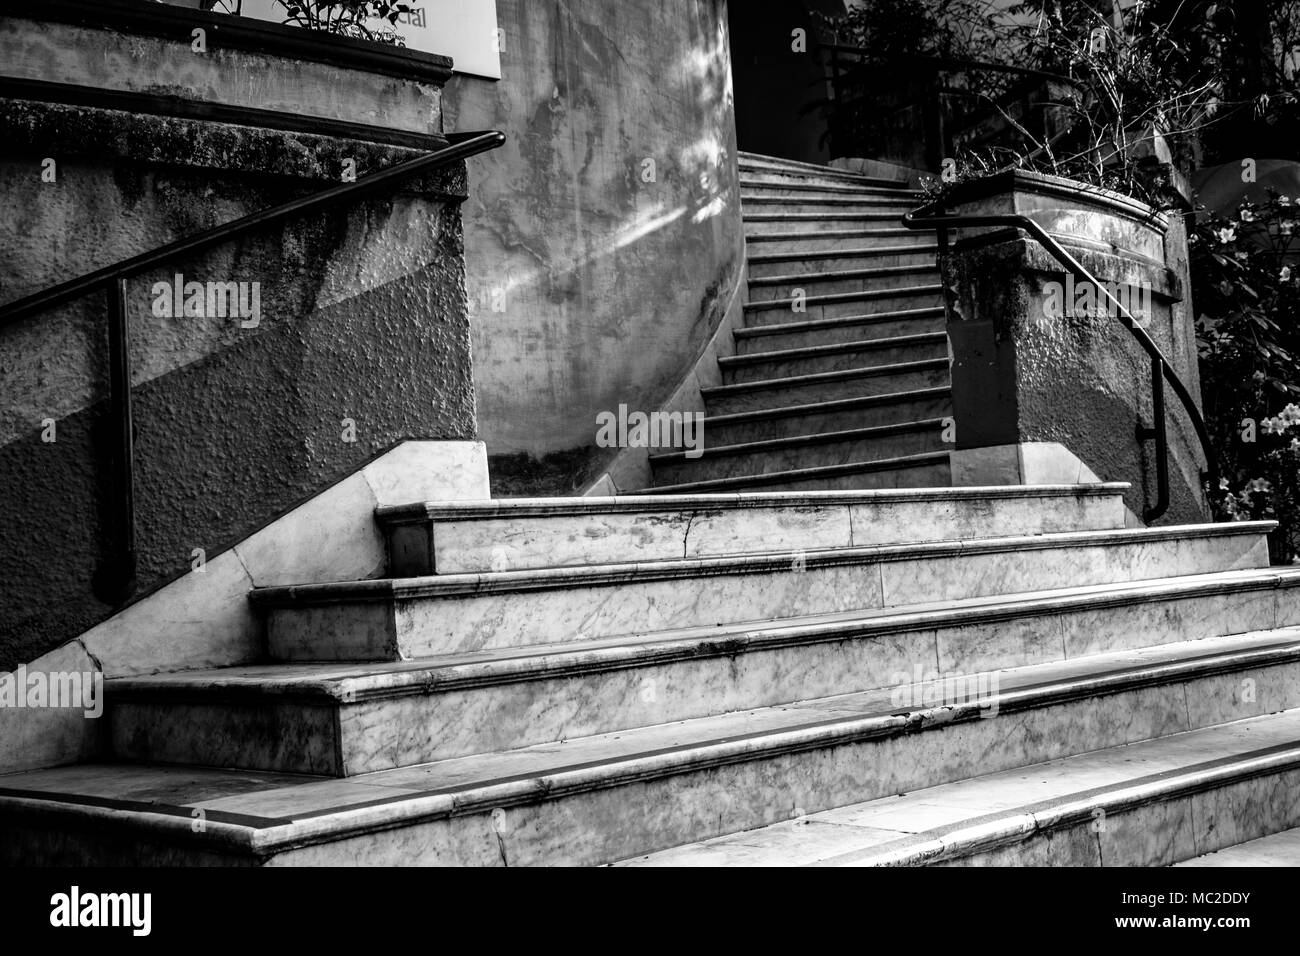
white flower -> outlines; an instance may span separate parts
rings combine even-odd
[[[1252,222],[1256,220],[1254,214],[1249,208],[1241,208],[1239,217],[1242,222]]]
[[[1280,280],[1283,282],[1290,282],[1292,278],[1292,269],[1288,266],[1283,266],[1280,273]]]
[[[1221,244],[1226,244],[1236,240],[1236,234],[1235,227],[1227,227],[1216,231],[1216,235]]]
[[[1257,478],[1248,483],[1244,489],[1244,493],[1267,493],[1271,491],[1271,484],[1265,479],[1261,478]]]

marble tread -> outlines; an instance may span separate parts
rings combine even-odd
[[[992,852],[1073,827],[1089,831],[1087,837],[1065,844],[1069,834],[1057,836],[1064,860],[1041,858],[1034,863],[1145,865],[1177,861],[1169,855],[1194,854],[1214,839],[1209,830],[1185,826],[1189,816],[1199,810],[1203,821],[1216,809],[1222,822],[1262,799],[1271,816],[1251,824],[1269,826],[1296,817],[1300,807],[1293,789],[1277,804],[1268,802],[1278,783],[1288,781],[1300,771],[1300,709],[1290,710],[1100,750],[812,814],[794,820],[631,859],[622,864],[671,866],[920,865],[957,862],[979,855],[981,862],[1010,863]],[[1190,813],[1171,814],[1179,832],[1124,826],[1124,815],[1133,814],[1149,824],[1159,812],[1141,813],[1142,808],[1190,796]],[[1218,838],[1231,840],[1233,827],[1224,825]],[[1213,805],[1219,796],[1225,796],[1237,806]]]

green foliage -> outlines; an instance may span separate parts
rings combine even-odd
[[[1219,489],[1212,489],[1211,501],[1217,517],[1238,520],[1265,518],[1279,520],[1279,528],[1270,541],[1275,562],[1294,562],[1300,554],[1300,367],[1300,265],[1293,250],[1300,235],[1300,202],[1271,192],[1266,203],[1242,203],[1233,219],[1206,216],[1189,237],[1205,414],[1222,475]]]

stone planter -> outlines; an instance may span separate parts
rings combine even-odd
[[[1047,483],[1104,480],[1132,482],[1127,504],[1139,516],[1156,495],[1154,444],[1137,440],[1136,426],[1152,424],[1149,359],[1098,292],[1077,281],[1036,241],[1015,229],[973,228],[959,231],[942,265],[949,294],[949,333],[953,355],[953,400],[957,429],[952,471],[957,484]],[[953,194],[946,208],[953,214],[1015,214],[1030,217],[1061,242],[1147,329],[1194,395],[1199,395],[1193,315],[1188,298],[1186,236],[1181,216],[1163,214],[1130,198],[1056,177],[1015,171],[970,184]],[[1201,520],[1206,513],[1198,475],[1203,462],[1191,423],[1169,394],[1172,505],[1165,521]]]
[[[470,440],[475,432],[460,206],[467,190],[463,163],[385,196],[304,216],[130,280],[128,298],[134,412],[140,595],[176,579],[405,438]],[[0,224],[0,301],[9,301],[230,220],[443,147],[441,89],[451,64],[444,58],[153,2],[39,3],[4,3],[0,29],[0,201],[9,213]],[[0,487],[20,490],[0,500],[0,567],[7,584],[0,606],[8,627],[0,646],[0,670],[35,657],[90,627],[113,611],[95,598],[89,584],[105,553],[106,491],[100,430],[105,417],[106,325],[103,295],[91,296],[0,330]],[[173,284],[257,291],[257,316],[216,311],[176,315]]]

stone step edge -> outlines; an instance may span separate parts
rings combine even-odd
[[[761,338],[766,336],[796,334],[861,325],[877,325],[892,322],[919,320],[929,318],[943,318],[945,313],[943,305],[923,308],[859,315],[843,316],[767,325],[749,326],[733,329],[733,336],[737,339]]]
[[[372,803],[324,811],[308,817],[258,826],[233,822],[215,810],[206,815],[206,826],[196,833],[188,807],[176,807],[172,813],[162,812],[155,803],[137,803],[110,808],[59,800],[58,793],[47,793],[43,799],[0,792],[0,815],[7,810],[44,811],[45,816],[99,817],[99,822],[162,830],[167,838],[258,856],[268,856],[291,849],[452,816],[515,807],[763,759],[944,728],[960,722],[983,719],[989,704],[975,702],[965,705],[923,708],[901,715],[828,718],[778,730],[768,730],[547,769],[535,774],[464,783],[422,792],[377,799]],[[1061,700],[1058,682],[1047,689],[1014,690],[999,696],[999,714],[1023,711],[1038,706],[1034,692]],[[1299,742],[1285,752],[1291,756],[1286,765],[1300,764]],[[1080,692],[1095,696],[1097,688],[1090,684]]]
[[[920,243],[913,245],[855,248],[775,253],[760,253],[746,256],[750,265],[787,261],[798,261],[835,258],[869,258],[905,254],[937,253],[938,245],[933,243]]]
[[[645,562],[391,578],[253,588],[248,597],[257,607],[281,609],[336,604],[469,596],[589,586],[605,586],[648,581],[758,573],[790,570],[792,551],[670,559]],[[1225,537],[1262,537],[1277,526],[1275,520],[1052,533],[1038,535],[799,551],[805,569],[858,564],[1075,547],[1122,546],[1131,544]]]
[[[448,521],[488,520],[506,518],[579,516],[669,511],[690,513],[702,510],[744,510],[761,508],[823,506],[830,507],[899,502],[915,502],[1072,497],[1120,497],[1131,488],[1128,482],[1077,485],[1000,486],[922,489],[877,489],[853,491],[804,491],[688,496],[639,496],[493,499],[485,501],[420,502],[375,508],[376,519],[383,525]]]
[[[701,396],[706,400],[753,392],[795,388],[810,385],[916,372],[949,369],[950,359],[946,357],[899,363],[893,363],[770,379],[700,388]]]
[[[1145,807],[1300,767],[1300,742],[1245,752],[1227,760],[1220,759],[1153,774],[1135,781],[1028,805],[959,824],[920,833],[917,839],[900,839],[901,846],[861,850],[819,861],[818,866],[921,866],[950,861],[1020,843],[1072,827],[1096,822],[1098,811],[1109,817]]]
[[[887,393],[877,396],[866,396],[793,405],[776,406],[764,409],[705,416],[705,428],[782,418],[795,418],[807,415],[832,413],[860,408],[907,404],[914,402],[950,398],[951,390],[948,385],[900,392]]]
[[[894,276],[933,273],[938,276],[939,269],[936,263],[921,263],[920,264],[900,265],[869,268],[759,277],[750,278],[747,283],[752,287],[807,284],[858,279],[867,280]]]
[[[861,460],[831,465],[815,466],[776,472],[764,472],[677,483],[655,485],[646,490],[658,493],[683,493],[704,492],[734,488],[741,489],[854,476],[931,467],[950,464],[949,451],[925,452],[885,459]]]
[[[942,285],[926,285],[902,287],[894,289],[854,290],[854,291],[806,296],[803,301],[808,307],[832,303],[838,303],[887,298],[907,298],[928,295],[940,295],[943,291]],[[757,302],[748,302],[743,307],[745,312],[763,311],[775,309],[789,309],[795,300],[791,297]]]
[[[774,451],[790,448],[876,439],[917,432],[941,430],[945,424],[945,418],[909,421],[831,432],[822,432],[719,446],[705,446],[700,455],[691,458],[686,451],[676,451],[652,453],[648,457],[652,465],[677,464],[694,461],[702,462],[720,458]]]
[[[759,365],[776,361],[795,360],[848,353],[935,344],[947,341],[947,332],[938,331],[847,342],[779,349],[762,352],[720,357],[717,362],[722,369]]]
[[[315,665],[279,664],[288,674],[276,677],[221,677],[219,670],[111,679],[105,683],[112,699],[188,701],[198,699],[253,701],[273,698],[348,704],[588,675],[823,644],[877,639],[881,636],[1137,606],[1161,602],[1300,587],[1300,571],[1269,574],[1230,572],[1165,579],[1122,586],[1093,586],[948,602],[943,607],[869,614],[858,618],[804,623],[776,622],[721,627],[703,636],[675,637],[646,634],[599,642],[573,642],[535,648],[530,654],[506,648],[478,660],[423,659],[393,664],[364,663],[337,666],[334,670],[354,673],[328,677],[292,677],[292,671]],[[1300,646],[1300,629],[1281,627],[1264,633],[1295,631],[1295,638],[1273,643]],[[1199,640],[1179,642],[1194,650]]]

